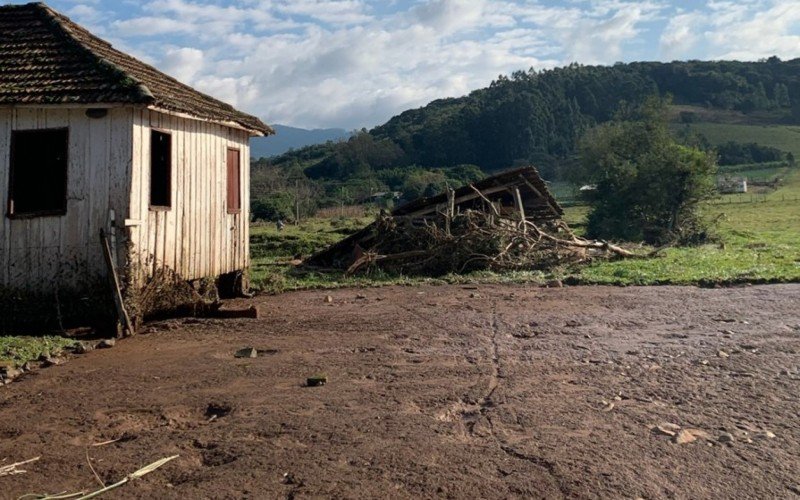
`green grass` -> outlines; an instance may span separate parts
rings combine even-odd
[[[692,131],[702,133],[712,145],[717,145],[732,141],[743,143],[757,143],[761,145],[774,147],[783,151],[792,152],[796,158],[800,153],[800,126],[794,125],[757,125],[714,123],[694,123],[689,126]]]
[[[748,164],[719,167],[717,177],[744,177],[751,181],[770,181],[776,179],[782,179],[792,174],[793,168],[788,166],[785,162],[772,162],[774,163],[756,164]]]
[[[36,360],[42,355],[49,356],[55,356],[59,354],[67,348],[75,344],[74,340],[56,336],[0,336],[0,362],[12,363],[16,366],[20,366],[26,362]]]
[[[763,201],[749,202],[748,195],[728,195],[704,206],[704,215],[712,220],[719,220],[717,230],[720,242],[701,246],[668,249],[659,257],[639,260],[635,259],[596,263],[574,271],[570,279],[576,283],[624,285],[681,284],[722,284],[780,282],[800,282],[800,173],[794,171],[785,186],[767,195],[750,198]]]

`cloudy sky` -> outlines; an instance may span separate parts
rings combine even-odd
[[[785,59],[800,57],[800,0],[381,0],[51,0],[47,3],[117,46],[183,81],[268,121],[304,127],[369,128],[408,108],[420,106],[436,98],[463,95],[517,69],[548,68],[575,62],[586,64],[610,64],[638,60],[715,59],[755,60],[775,55]]]

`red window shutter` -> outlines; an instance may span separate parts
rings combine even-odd
[[[238,212],[241,208],[240,172],[240,154],[239,150],[229,148],[227,151],[227,206],[228,212]]]

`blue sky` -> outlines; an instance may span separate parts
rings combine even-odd
[[[576,62],[584,64],[609,64],[639,60],[714,59],[758,60],[775,54],[784,59],[800,57],[800,0],[643,0],[386,0],[50,0],[48,4],[122,49],[189,84],[270,122],[306,127],[370,128],[404,109],[420,106],[436,98],[462,95],[487,84],[498,75],[532,67],[542,69]]]

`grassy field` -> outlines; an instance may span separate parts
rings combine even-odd
[[[800,281],[800,172],[794,171],[785,186],[767,195],[752,197],[748,195],[726,195],[704,207],[705,217],[718,221],[717,232],[719,243],[693,247],[668,249],[659,257],[647,259],[601,262],[573,271],[570,277],[572,281],[588,284],[640,285],[657,284],[722,284]],[[571,213],[572,220],[580,219],[581,213]]]
[[[757,125],[714,123],[694,123],[689,126],[692,131],[703,134],[713,146],[732,141],[744,143],[757,143],[761,145],[774,147],[783,151],[792,152],[797,158],[800,153],[800,126],[774,125]]]
[[[296,253],[308,254],[342,238],[370,220],[313,221],[279,232],[272,226],[254,227],[252,283],[264,292],[278,292],[297,289],[348,286],[377,286],[387,284],[430,282],[454,283],[475,282],[540,282],[557,278],[576,284],[642,285],[659,284],[694,284],[698,285],[800,281],[800,170],[790,172],[784,187],[765,195],[726,195],[704,206],[704,216],[717,222],[715,232],[718,240],[714,243],[695,247],[666,249],[658,257],[599,262],[570,269],[558,269],[548,274],[537,272],[521,272],[501,275],[485,272],[462,276],[446,276],[435,279],[385,275],[362,277],[345,277],[342,272],[325,273],[297,270],[285,264]],[[566,209],[566,221],[580,233],[588,208],[579,206]],[[646,253],[652,249],[641,247],[639,251]]]

